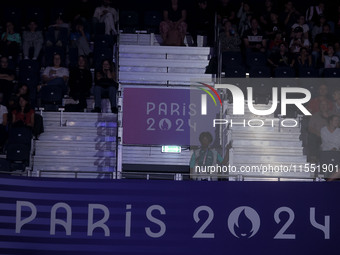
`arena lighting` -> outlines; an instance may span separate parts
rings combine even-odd
[[[181,153],[181,146],[177,146],[171,145],[172,146],[167,145],[169,146],[162,146],[162,153]]]

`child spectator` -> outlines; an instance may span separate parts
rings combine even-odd
[[[339,59],[338,57],[334,55],[334,48],[332,45],[328,45],[328,47],[327,49],[323,48],[322,51],[322,56],[321,60],[324,65],[324,68],[339,68]],[[327,52],[326,54],[324,53]]]
[[[37,59],[41,51],[44,40],[42,33],[42,31],[37,31],[37,25],[35,21],[31,21],[28,25],[28,31],[24,31],[23,34],[23,50],[24,58],[27,59],[29,58],[29,48],[33,48],[34,51],[32,60],[36,60]]]

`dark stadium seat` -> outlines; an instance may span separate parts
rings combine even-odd
[[[2,16],[3,22],[5,22],[9,21],[13,23],[15,27],[15,29],[18,33],[20,31],[22,24],[22,8],[18,7],[7,7],[2,9]],[[6,28],[3,30],[6,31]]]
[[[31,144],[32,134],[32,130],[26,127],[13,127],[9,130],[9,134],[8,143],[13,144],[22,144],[29,145]]]
[[[324,77],[331,78],[339,78],[340,76],[340,68],[325,68],[323,72],[324,76]]]
[[[246,54],[246,62],[247,66],[251,68],[251,67],[258,66],[265,66],[267,65],[267,61],[266,57],[264,53],[256,52],[250,52]]]
[[[249,75],[250,78],[267,78],[271,77],[271,75],[270,68],[266,66],[254,66],[250,68]]]
[[[38,29],[39,30],[44,30],[45,24],[45,10],[44,12],[43,8],[37,7],[28,7],[26,11],[25,12],[25,24],[27,24],[31,21],[33,20],[37,23]]]
[[[7,149],[6,159],[9,161],[11,171],[12,170],[19,170],[24,171],[25,167],[29,166],[30,156],[30,146],[23,144],[8,144]]]
[[[139,16],[138,12],[134,11],[128,11],[123,10],[121,11],[120,12],[120,18],[119,16],[120,24],[120,29],[123,30],[124,33],[133,33],[137,30],[139,29]]]
[[[223,69],[237,66],[241,66],[243,63],[242,59],[242,55],[241,52],[223,52],[222,55],[222,67]]]
[[[61,106],[62,104],[63,92],[61,87],[53,85],[42,86],[40,93],[41,91],[41,106],[45,108],[45,110],[50,111],[57,111],[60,105]]]
[[[6,172],[10,171],[10,163],[7,159],[1,158],[0,159],[0,172]]]
[[[312,67],[308,68],[301,68],[298,70],[298,74],[300,78],[315,78],[319,77],[319,71],[316,69]]]
[[[158,11],[146,11],[144,14],[144,29],[146,29],[148,33],[159,33],[159,25],[163,18],[162,13]]]
[[[224,69],[225,71],[225,77],[228,78],[245,78],[246,76],[245,68],[242,66],[231,66]]]
[[[277,67],[276,69],[275,67],[274,76],[277,78],[294,78],[295,76],[295,70],[293,68],[289,67]]]

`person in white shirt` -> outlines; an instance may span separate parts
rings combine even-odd
[[[42,75],[42,79],[44,83],[44,84],[38,86],[38,90],[40,90],[41,86],[50,85],[54,85],[59,86],[62,88],[64,96],[66,93],[67,95],[67,81],[69,77],[69,70],[66,68],[61,66],[61,57],[59,54],[55,54],[54,57],[53,62],[53,66],[50,66],[46,67]]]
[[[302,15],[300,15],[297,21],[298,22],[294,24],[291,28],[292,28],[292,32],[291,37],[295,36],[293,35],[295,28],[300,27],[301,27],[304,35],[304,38],[308,38],[309,27],[305,22],[305,17]]]
[[[340,130],[339,125],[340,121],[339,116],[335,115],[331,115],[328,119],[328,125],[323,127],[321,130],[321,142],[322,140],[321,149],[323,151],[340,151]]]
[[[329,45],[327,51],[327,55],[325,55],[325,49],[322,49],[322,63],[324,63],[324,68],[339,68],[339,59],[338,57],[334,55],[334,47],[331,45]]]
[[[116,25],[119,19],[119,17],[118,13],[114,8],[110,7],[111,1],[109,0],[103,0],[103,1],[102,5],[96,8],[93,16],[97,22],[100,22],[105,24],[105,34],[110,35],[115,35],[117,34]]]

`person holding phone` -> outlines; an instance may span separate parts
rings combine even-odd
[[[322,48],[321,53],[322,51],[322,58],[321,58],[323,65],[324,63],[324,68],[339,68],[339,59],[338,57],[334,55],[334,48],[332,45],[328,45],[328,48]]]

